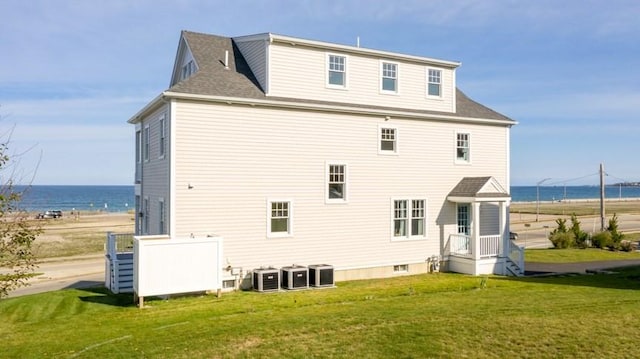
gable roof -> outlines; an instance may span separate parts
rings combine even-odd
[[[490,176],[484,177],[464,177],[448,195],[448,199],[455,202],[461,200],[466,202],[470,199],[506,198],[510,197],[509,193],[504,189],[496,179]]]
[[[517,124],[514,120],[474,101],[456,87],[456,113],[447,112],[355,104],[271,96],[267,96],[232,38],[214,35],[186,31],[182,31],[179,47],[185,46],[190,50],[198,69],[191,77],[175,83],[162,95],[171,97],[183,95],[194,99],[198,96],[203,96],[211,99],[216,97],[232,99],[256,100],[284,104],[293,104],[298,107],[309,105],[317,107],[328,106],[335,108],[368,110],[379,112],[389,111],[400,115],[405,114],[421,117],[428,117],[433,114],[434,118],[454,120],[476,119],[493,121],[508,125]],[[273,36],[278,40],[295,39],[282,36],[269,34],[260,34],[255,36]],[[440,61],[427,58],[420,58],[407,55],[397,55],[403,57],[421,59],[425,61]],[[442,61],[445,66],[456,66],[460,63]],[[296,39],[305,43],[326,44],[309,40]],[[378,50],[370,50],[354,48],[354,51],[376,52]],[[227,68],[225,68],[225,51],[229,54]],[[139,113],[128,122],[134,122]],[[174,68],[173,83],[176,73]],[[346,46],[341,45],[329,44],[333,46]],[[391,54],[386,52],[379,51],[380,53]],[[182,52],[179,48],[178,55]]]

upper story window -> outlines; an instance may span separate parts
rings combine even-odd
[[[427,76],[428,80],[427,91],[427,95],[433,97],[441,97],[442,89],[442,71],[434,69],[428,69],[428,74]]]
[[[398,65],[394,63],[382,62],[381,65],[381,91],[388,92],[397,93],[398,87]]]
[[[346,164],[340,163],[327,163],[327,195],[326,199],[327,203],[343,203],[347,201],[347,168]]]
[[[189,78],[196,70],[195,62],[191,59],[189,62],[182,66],[181,79],[182,80]]]
[[[470,134],[463,132],[456,132],[456,162],[461,163],[470,163]]]
[[[396,154],[398,149],[397,144],[397,129],[392,127],[379,126],[379,153],[384,154]]]
[[[141,163],[142,161],[142,132],[140,131],[136,131],[136,137],[135,139],[136,143],[135,142],[136,149],[135,147],[136,155],[136,163]]]
[[[165,117],[166,116],[162,115],[159,122],[159,155],[161,159],[165,156],[166,140],[166,122]]]
[[[335,87],[346,88],[346,82],[347,60],[346,56],[329,54],[327,58],[327,86]]]
[[[144,129],[143,148],[143,153],[144,159],[145,161],[149,161],[150,157],[150,128],[147,124]]]
[[[292,202],[288,200],[280,200],[276,201],[268,200],[268,223],[267,236],[271,238],[274,237],[286,237],[292,235]]]

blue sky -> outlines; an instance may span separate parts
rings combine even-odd
[[[133,184],[133,127],[125,121],[168,86],[181,29],[230,36],[267,32],[355,46],[356,36],[363,47],[463,62],[457,73],[458,87],[470,97],[520,122],[511,131],[511,172],[513,185],[529,185],[550,177],[549,184],[596,184],[599,163],[604,162],[609,184],[621,180],[640,181],[640,20],[640,1],[554,1],[466,0],[422,1],[333,0],[249,1],[200,1],[118,0],[104,1],[33,0],[21,2],[7,1],[0,2],[0,136],[10,137],[10,153],[18,162],[1,176],[14,176],[19,182],[29,182],[35,174],[34,184]]]

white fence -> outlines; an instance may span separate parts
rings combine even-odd
[[[134,294],[140,298],[140,305],[143,306],[143,296],[151,296],[206,291],[214,291],[222,288],[222,263],[223,241],[222,237],[190,238],[170,238],[166,236],[135,236],[134,241]]]

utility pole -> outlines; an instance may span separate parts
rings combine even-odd
[[[605,174],[604,169],[604,165],[602,162],[600,165],[600,205],[601,227],[601,231],[604,231],[605,227],[605,183],[604,178]]]

